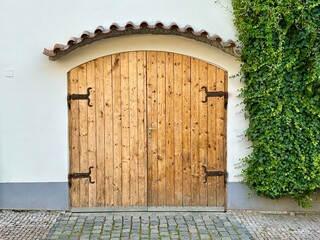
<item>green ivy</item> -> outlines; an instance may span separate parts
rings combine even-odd
[[[252,153],[243,159],[245,166],[242,174],[247,185],[259,195],[275,199],[285,196],[291,197],[304,207],[311,207],[312,196],[320,187],[320,4],[319,0],[232,0],[234,11],[235,22],[239,35],[239,39],[242,46],[242,63],[241,74],[244,85],[241,94],[244,100],[246,116],[249,120],[249,126],[246,133],[247,138],[252,142]]]

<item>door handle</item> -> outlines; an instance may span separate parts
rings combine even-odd
[[[148,137],[151,138],[152,136],[152,130],[156,129],[157,128],[152,128],[152,122],[148,127]]]

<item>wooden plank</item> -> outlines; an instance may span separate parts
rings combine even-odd
[[[138,130],[137,107],[137,94],[138,96],[137,87],[137,52],[129,52],[129,75],[128,73],[129,79],[129,89],[130,121],[129,125],[130,135],[130,152],[129,150],[130,158],[129,166],[130,174],[130,206],[138,206],[139,201],[139,197],[138,193],[139,189],[138,168],[138,140],[139,142],[138,135]]]
[[[148,77],[147,81],[148,81],[147,85],[148,103],[147,102],[148,108],[148,113],[147,111],[148,117],[148,206],[156,206],[157,204],[157,143],[157,114],[158,116],[157,107],[158,103],[157,102],[157,52],[147,52],[147,73]]]
[[[174,67],[173,58],[173,53],[166,53],[166,190],[167,188],[166,196],[166,206],[174,206],[175,191],[175,187],[174,183],[175,179],[175,173],[174,152],[174,120],[173,113],[174,109],[173,105],[174,95],[173,97],[174,86],[173,71]]]
[[[182,106],[183,108],[182,101],[182,75],[183,77],[182,69],[183,71],[182,64],[182,55],[178,54],[174,54],[174,67],[173,71],[174,77],[174,98],[173,102],[174,102],[173,108],[174,130],[174,152],[175,180],[174,178],[175,199],[174,206],[182,206]]]
[[[199,104],[199,160],[200,164],[199,168],[200,172],[200,197],[199,206],[208,206],[207,195],[207,183],[204,183],[204,177],[205,175],[202,166],[207,166],[207,161],[208,153],[207,155],[208,147],[208,143],[207,124],[208,118],[207,107],[207,103],[202,103],[201,99],[205,99],[205,93],[202,89],[198,94],[200,97]],[[200,60],[199,65],[199,85],[200,89],[208,84],[207,78],[208,70],[208,64]]]
[[[215,98],[208,98],[208,155],[208,159],[207,168],[210,170],[217,170],[217,160],[216,162],[217,155],[216,153],[217,149],[217,145],[216,138],[217,140],[216,123],[216,113]],[[207,183],[208,189],[208,206],[217,206],[217,177],[212,177],[207,179],[208,185]],[[209,65],[208,70],[208,91],[217,91],[217,69],[215,66]]]
[[[129,147],[130,143],[130,122],[129,113],[130,115],[129,106],[129,81],[128,83],[129,75],[128,77],[129,72],[128,53],[121,53],[120,56],[121,80],[121,102],[122,136],[122,150],[121,148],[122,156],[122,206],[128,206],[130,203],[130,162],[130,151]]]
[[[122,169],[121,163],[122,155],[122,136],[121,103],[121,89],[120,66],[120,54],[112,55],[112,71],[113,93],[113,138],[114,138],[113,142],[114,148],[113,154],[114,164],[114,186],[113,190],[114,198],[114,206],[122,206],[122,183],[121,179]]]
[[[217,110],[217,170],[220,171],[226,171],[225,149],[226,130],[225,127],[226,122],[225,120],[226,116],[226,112],[224,106],[224,99],[222,96],[221,98],[217,98],[216,104]],[[224,177],[219,177],[217,181],[217,206],[225,206],[225,184]],[[217,69],[217,91],[225,91],[225,72],[221,69]]]
[[[78,172],[80,171],[79,154],[79,101],[70,101],[69,120],[69,128],[70,134],[69,132],[70,163],[70,173]],[[70,197],[70,201],[71,207],[80,207],[80,187],[79,180],[71,179]],[[74,68],[69,72],[68,77],[68,90],[69,94],[79,93],[78,68]]]
[[[79,150],[80,168],[80,172],[87,172],[89,167],[88,154],[88,124],[87,120],[88,106],[87,101],[75,100],[79,102]],[[89,184],[87,179],[80,179],[80,206],[89,206],[89,197],[88,199],[89,191]],[[86,64],[84,64],[79,67],[78,75],[79,83],[79,93],[86,93],[87,89]]]
[[[96,180],[97,192],[97,206],[104,206],[105,194],[105,154],[104,123],[105,123],[104,116],[104,79],[103,58],[98,59],[94,60],[95,73],[96,89],[96,128],[97,136],[96,134],[97,154],[97,165],[96,172],[97,176]]]
[[[166,71],[166,54],[163,52],[157,52],[157,59],[158,93],[157,91],[158,97],[158,120],[157,124],[158,138],[158,155],[157,159],[158,167],[158,199],[157,206],[166,206],[166,191],[167,193],[166,185],[166,137],[165,139],[166,133],[166,81],[165,77]]]
[[[192,98],[191,105],[191,166],[192,198],[192,205],[198,206],[200,202],[200,169],[199,163],[200,165],[199,158],[199,100],[200,96],[199,92],[200,88],[199,83],[199,60],[191,58],[191,94]]]
[[[104,101],[105,123],[104,122],[105,130],[105,141],[104,145],[105,151],[105,206],[113,206],[114,204],[113,188],[114,170],[113,155],[114,157],[113,148],[113,94],[112,69],[111,71],[112,62],[111,55],[110,55],[103,58],[104,72]]]
[[[138,114],[137,118],[138,124],[138,152],[139,184],[139,201],[138,206],[146,206],[147,204],[147,144],[147,140],[146,131],[147,127],[146,110],[146,98],[147,100],[146,92],[146,88],[147,84],[146,79],[146,52],[142,51],[137,52],[137,76],[138,98],[138,110],[137,108]]]
[[[191,61],[190,57],[183,56],[183,88],[183,92],[182,121],[183,129],[182,136],[183,134],[182,143],[182,156],[183,178],[183,206],[191,206],[191,166],[190,137],[191,125],[190,127],[191,114],[190,109],[191,105],[191,101],[190,90],[191,84],[190,67]]]
[[[96,171],[97,167],[96,160],[97,151],[96,146],[96,115],[95,86],[95,76],[94,61],[91,61],[86,64],[87,66],[87,86],[92,88],[90,95],[90,101],[93,106],[92,107],[88,107],[88,120],[87,118],[88,124],[88,155],[89,167],[92,166],[93,170],[91,174],[92,180],[96,182]],[[96,203],[96,188],[97,184],[89,184],[89,206],[94,208],[97,204]]]

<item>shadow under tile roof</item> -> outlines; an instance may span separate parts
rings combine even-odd
[[[93,32],[87,31],[83,32],[80,37],[71,37],[67,44],[55,44],[51,50],[44,48],[43,54],[49,57],[50,60],[55,61],[75,50],[78,48],[102,39],[113,38],[122,36],[142,34],[165,35],[172,35],[179,36],[195,40],[215,47],[237,58],[241,56],[241,50],[233,40],[223,41],[221,37],[217,35],[211,35],[205,30],[196,31],[189,25],[180,28],[176,23],[172,23],[169,25],[165,25],[161,22],[157,22],[152,26],[148,22],[144,21],[137,25],[131,22],[127,22],[124,26],[120,26],[114,22],[109,28],[105,28],[99,25]]]

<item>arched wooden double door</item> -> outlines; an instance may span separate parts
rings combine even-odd
[[[225,182],[226,160],[226,133],[227,73],[221,69],[197,59],[178,54],[165,52],[138,51],[110,55],[85,63],[71,70],[68,74],[68,89],[70,157],[70,197],[71,207],[144,206],[174,206],[178,207],[195,206],[211,206],[224,207],[226,190]],[[210,171],[207,177],[204,166]]]

